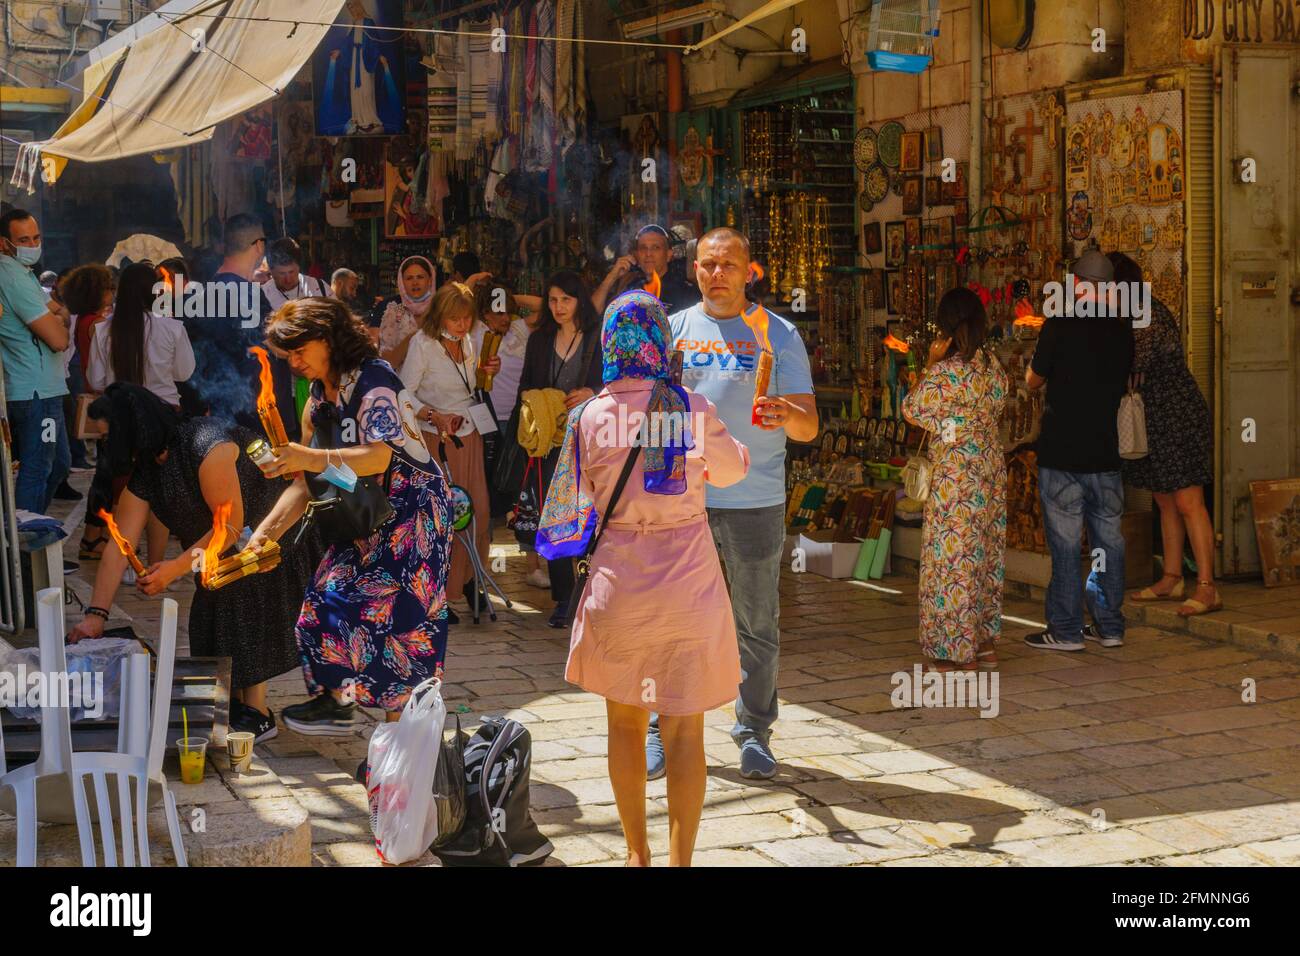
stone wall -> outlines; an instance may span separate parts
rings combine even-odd
[[[1005,96],[1059,87],[1065,84],[1119,75],[1124,68],[1125,28],[1122,0],[1039,0],[1030,47],[1023,51],[1007,50],[992,45],[985,34],[984,78],[987,85],[986,96]],[[858,51],[854,50],[853,67],[858,76],[857,103],[862,112],[859,122],[876,122],[926,109],[968,102],[970,86],[970,0],[942,0],[940,35],[935,44],[934,60],[924,73],[917,75],[872,71]],[[1093,29],[1105,29],[1105,52],[1093,52]]]

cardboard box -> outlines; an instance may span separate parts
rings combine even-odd
[[[851,578],[861,544],[860,542],[837,542],[833,540],[835,534],[835,530],[825,530],[799,535],[796,547],[803,551],[804,570],[825,577],[835,579]]]

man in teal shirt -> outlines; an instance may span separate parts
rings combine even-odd
[[[60,352],[69,347],[68,311],[48,297],[32,270],[41,257],[41,236],[37,220],[28,212],[15,208],[0,217],[0,359],[3,363],[5,393],[14,451],[20,463],[15,491],[17,508],[45,514],[55,491],[70,472],[70,451],[63,410],[63,397],[67,392]]]

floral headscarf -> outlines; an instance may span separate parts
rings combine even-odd
[[[689,429],[689,401],[683,388],[669,382],[668,348],[671,335],[662,303],[650,293],[635,289],[616,298],[606,309],[602,331],[603,381],[607,384],[620,379],[638,379],[654,381],[646,412],[646,423],[656,422],[660,425],[641,435],[644,464],[644,489],[648,494],[679,495],[686,491],[685,453],[694,446]],[[539,555],[550,559],[584,555],[597,519],[594,503],[582,492],[577,437],[578,422],[586,405],[585,401],[570,412],[565,438],[540,521],[536,544]],[[663,423],[680,423],[680,428],[665,427]]]

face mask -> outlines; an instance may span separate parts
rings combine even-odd
[[[21,264],[25,266],[33,266],[41,259],[42,253],[42,245],[34,246],[14,246],[14,252],[13,257]]]
[[[441,337],[452,342],[460,342],[463,337],[459,335],[456,335],[445,330],[440,331]]]
[[[352,492],[355,488],[358,478],[354,470],[344,461],[340,457],[340,461],[337,466],[331,463],[327,464],[327,468],[321,472],[321,477],[328,482],[345,491]]]
[[[433,295],[433,290],[431,289],[419,297],[407,296],[410,302],[417,305],[421,305],[429,301]]]

